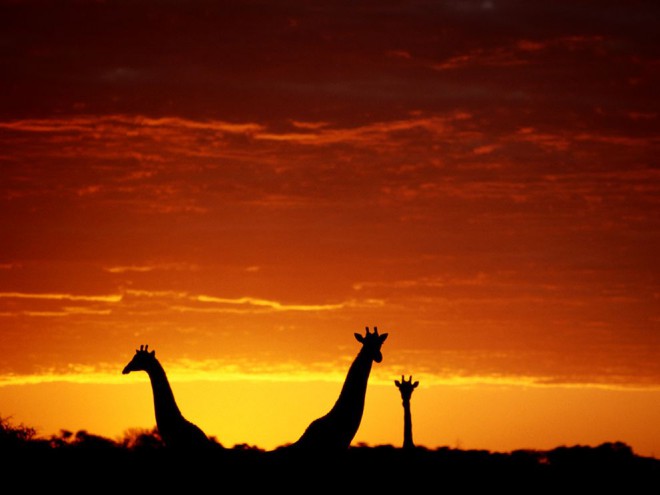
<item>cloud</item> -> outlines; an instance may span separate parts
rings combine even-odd
[[[75,140],[85,139],[87,146],[82,149],[92,154],[102,153],[109,156],[113,153],[120,153],[119,149],[113,151],[114,146],[120,146],[123,152],[141,159],[156,156],[153,150],[145,154],[140,151],[140,142],[155,141],[169,150],[176,150],[183,155],[198,156],[231,156],[230,151],[224,150],[229,155],[225,155],[220,151],[228,145],[221,141],[202,141],[203,136],[241,135],[255,140],[321,145],[331,145],[339,143],[380,146],[397,137],[401,138],[411,131],[425,130],[435,134],[445,132],[452,123],[469,119],[470,115],[464,112],[457,112],[442,116],[416,116],[406,119],[376,122],[360,126],[339,128],[328,123],[293,121],[294,127],[305,131],[296,133],[268,130],[265,126],[254,123],[232,123],[214,120],[203,121],[175,117],[153,118],[143,116],[107,115],[45,119],[35,119],[0,122],[0,129],[39,134],[45,139],[49,135],[76,135]],[[132,171],[132,179],[138,179],[153,176],[153,171]],[[68,156],[67,148],[53,148],[50,153]],[[138,146],[127,149],[125,144],[127,140]],[[11,143],[11,137],[5,136],[5,140]],[[218,151],[217,155],[210,153],[214,149]],[[81,149],[77,147],[75,152],[80,153]],[[24,153],[30,148],[23,148]]]
[[[94,302],[117,303],[122,301],[122,294],[106,295],[77,295],[62,293],[31,293],[9,292],[0,292],[0,299],[23,299],[46,300],[64,300],[79,301]]]
[[[6,310],[1,312],[0,316],[11,318],[23,316],[42,318],[55,318],[79,316],[89,317],[110,315],[113,311],[108,305],[115,308],[122,305],[123,294],[97,295],[80,295],[64,293],[38,293],[16,292],[1,292],[0,297],[0,304],[4,303]],[[82,303],[74,306],[70,305],[71,302]]]
[[[275,141],[286,141],[306,145],[327,146],[337,144],[351,144],[370,147],[389,147],[394,144],[401,144],[397,141],[413,138],[408,134],[413,131],[426,131],[433,135],[438,135],[447,131],[449,126],[454,122],[469,119],[470,115],[463,112],[457,112],[446,116],[415,116],[405,119],[382,122],[376,122],[357,127],[349,128],[310,127],[311,131],[304,133],[282,133],[260,132],[254,134],[256,139]]]
[[[104,267],[103,270],[114,274],[121,274],[134,272],[137,273],[147,273],[155,271],[199,271],[200,267],[196,264],[184,263],[157,263],[159,264],[144,265],[112,266]]]
[[[552,50],[568,53],[580,50],[586,50],[592,52],[603,48],[607,40],[602,36],[562,36],[553,38],[540,40],[522,39],[509,40],[497,46],[490,46],[486,48],[475,48],[453,56],[441,62],[428,64],[435,70],[442,71],[455,70],[478,66],[482,68],[491,67],[510,68],[516,66],[524,66],[532,64],[547,63],[548,52]]]
[[[20,305],[12,303],[0,315],[6,317],[24,316],[37,317],[55,317],[80,316],[88,317],[127,314],[164,314],[168,312],[185,313],[250,314],[301,312],[328,312],[364,308],[376,308],[384,306],[384,301],[374,298],[352,299],[334,303],[291,303],[249,296],[235,297],[224,297],[173,290],[151,290],[132,288],[122,290],[120,294],[112,295],[78,295],[59,293],[22,293],[10,292],[0,293],[0,300],[21,300]],[[91,304],[88,306],[70,306],[71,301]],[[53,303],[62,303],[56,306]],[[113,273],[126,273],[122,271]]]
[[[98,115],[72,116],[65,118],[27,119],[8,121],[0,121],[0,129],[22,132],[51,134],[77,132],[86,133],[102,133],[108,136],[114,136],[116,131],[123,130],[122,135],[126,135],[127,129],[137,133],[141,129],[160,129],[164,131],[171,130],[191,129],[218,133],[237,134],[251,134],[263,129],[262,125],[251,123],[234,123],[217,120],[194,120],[178,117],[165,117],[157,118],[139,115]]]
[[[9,314],[9,316],[14,316],[23,315],[31,317],[42,317],[46,318],[80,316],[106,316],[112,314],[111,310],[107,309],[102,310],[77,307],[65,307],[60,311],[48,311],[26,310]]]
[[[320,311],[334,311],[342,309],[358,307],[369,307],[380,306],[384,303],[376,300],[360,301],[353,300],[332,304],[289,304],[276,301],[249,297],[233,298],[222,298],[210,296],[200,295],[195,298],[201,302],[245,307],[259,309],[261,308],[279,312],[284,311],[301,311],[306,312],[311,311],[315,312]]]

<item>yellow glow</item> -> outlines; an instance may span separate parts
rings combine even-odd
[[[650,456],[657,455],[658,434],[650,436],[646,425],[656,419],[653,412],[660,400],[660,390],[612,390],[589,387],[558,387],[500,384],[431,384],[422,379],[411,400],[414,439],[417,444],[432,448],[443,446],[509,451],[521,448],[549,449],[562,445],[596,445],[609,441],[623,441],[633,446],[637,454]],[[226,446],[244,443],[268,449],[296,440],[312,420],[326,413],[336,401],[343,377],[319,375],[285,377],[245,376],[229,378],[231,373],[213,380],[182,373],[171,380],[177,402],[184,415]],[[136,373],[128,376],[99,375],[102,384],[87,377],[62,381],[53,376],[33,380],[21,379],[10,385],[7,379],[0,388],[1,415],[37,428],[41,436],[55,434],[61,429],[84,430],[116,439],[131,428],[151,429],[155,424],[151,389],[146,374]],[[403,416],[399,394],[393,383],[382,378],[369,385],[363,420],[354,443],[401,445],[402,440]]]

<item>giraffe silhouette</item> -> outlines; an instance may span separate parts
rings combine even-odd
[[[402,374],[401,381],[397,380],[393,381],[399,390],[401,395],[404,412],[404,432],[403,449],[410,449],[415,447],[413,440],[410,401],[413,390],[419,385],[419,381],[412,382],[412,375],[407,382]]]
[[[156,423],[158,431],[164,443],[168,448],[179,449],[187,449],[211,446],[212,442],[199,427],[184,418],[177,405],[173,393],[164,369],[155,356],[155,350],[148,351],[148,345],[141,345],[130,362],[124,368],[121,374],[128,374],[134,371],[145,371],[150,379],[153,395]]]
[[[313,421],[307,428],[299,439],[287,448],[295,450],[313,450],[329,452],[343,451],[348,449],[361,423],[364,408],[367,385],[373,361],[379,364],[382,360],[381,347],[389,334],[379,334],[376,326],[372,334],[367,326],[365,336],[358,333],[354,334],[357,341],[361,343],[362,347],[350,366],[338,399],[330,411],[325,415]]]

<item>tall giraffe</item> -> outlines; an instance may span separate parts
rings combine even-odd
[[[389,334],[379,334],[376,326],[371,334],[367,326],[365,336],[358,333],[354,334],[357,341],[361,343],[362,347],[350,366],[338,399],[330,411],[325,415],[313,421],[298,440],[288,447],[295,449],[334,451],[340,451],[348,449],[360,425],[363,413],[368,380],[373,362],[379,363],[382,361],[381,346]]]
[[[412,434],[412,427],[410,403],[411,396],[414,389],[419,385],[419,381],[412,382],[412,375],[407,382],[402,374],[401,381],[397,380],[394,381],[401,394],[403,409],[404,407],[404,432],[403,449],[409,449],[415,447]]]
[[[177,405],[170,385],[164,369],[155,356],[155,350],[149,351],[147,345],[141,345],[130,362],[123,369],[122,374],[127,374],[133,371],[145,371],[150,379],[153,395],[156,422],[158,431],[166,446],[177,449],[184,449],[210,446],[212,442],[200,428],[183,417]]]

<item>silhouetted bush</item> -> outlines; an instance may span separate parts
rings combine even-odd
[[[0,447],[5,448],[13,448],[22,447],[28,444],[28,442],[33,441],[36,435],[36,430],[22,424],[18,425],[12,425],[11,418],[7,417],[7,418],[0,417]]]

